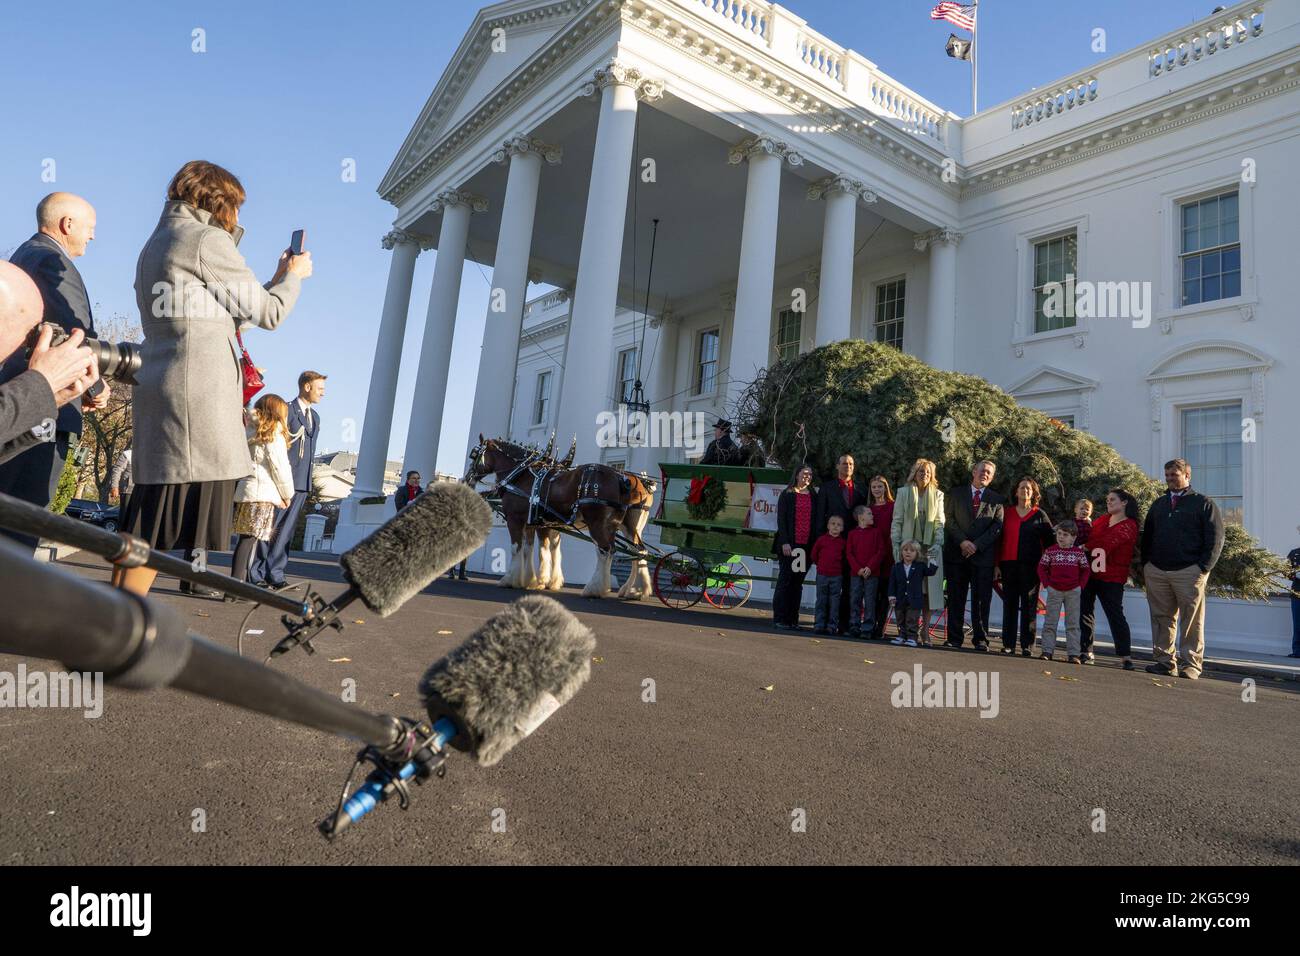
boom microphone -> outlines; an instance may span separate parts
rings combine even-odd
[[[481,496],[460,482],[440,482],[417,497],[393,518],[342,556],[340,560],[345,576],[366,606],[381,617],[386,617],[483,544],[491,528],[492,511]]]
[[[358,764],[369,761],[375,768],[356,791],[349,795],[346,788],[336,810],[318,824],[321,832],[331,840],[396,794],[404,808],[410,804],[410,781],[421,783],[435,775],[442,776],[447,746],[469,751],[481,766],[492,765],[575,694],[589,677],[595,638],[589,630],[553,599],[529,595],[506,607],[443,659],[430,666],[419,685],[429,716],[428,722],[410,728],[405,750],[398,756],[367,747],[358,756]]]
[[[491,527],[492,511],[482,497],[468,486],[458,482],[441,482],[426,490],[381,527],[340,557],[340,564],[350,587],[328,604],[313,594],[313,615],[300,624],[283,619],[289,633],[269,652],[268,661],[301,644],[308,653],[315,653],[311,640],[328,628],[343,629],[339,613],[358,599],[381,618],[386,617],[483,544]]]
[[[457,733],[448,743],[457,749],[469,752],[482,767],[492,765],[573,696],[589,677],[595,642],[592,632],[553,599],[534,595],[520,599],[489,620],[462,645],[431,666],[420,682],[421,695],[433,724],[445,717],[454,723]]]

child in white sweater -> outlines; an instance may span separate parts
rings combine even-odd
[[[276,508],[287,508],[294,493],[292,470],[288,455],[288,405],[279,395],[266,394],[257,401],[250,417],[248,444],[253,465],[252,474],[240,480],[234,495],[235,505],[233,528],[239,539],[232,564],[232,576],[239,580],[248,580],[250,564],[257,541],[268,541],[272,535]]]

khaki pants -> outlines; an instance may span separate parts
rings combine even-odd
[[[1163,571],[1149,563],[1144,566],[1145,589],[1150,611],[1154,662],[1160,665],[1174,669],[1176,640],[1181,630],[1181,639],[1177,641],[1177,666],[1195,676],[1201,674],[1204,645],[1205,591],[1208,577],[1196,564],[1174,571]]]
[[[1080,609],[1081,605],[1081,589],[1076,588],[1066,591],[1043,587],[1042,594],[1046,612],[1040,640],[1040,653],[1051,657],[1056,649],[1058,622],[1063,607],[1065,612],[1067,647],[1067,657],[1081,657]]]

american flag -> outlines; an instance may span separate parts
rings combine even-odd
[[[942,0],[931,12],[930,17],[934,20],[945,20],[960,28],[973,32],[975,28],[975,12],[977,7],[973,4],[965,5],[949,0]]]

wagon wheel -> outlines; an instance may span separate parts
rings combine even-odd
[[[659,559],[656,565],[652,581],[654,593],[665,606],[674,609],[686,609],[698,603],[704,594],[705,571],[700,562],[690,555],[680,552],[672,552]]]
[[[720,575],[706,579],[704,587],[704,598],[713,606],[723,610],[738,608],[746,603],[752,591],[752,581],[749,568],[738,556],[734,555],[726,561],[712,566],[710,573]]]

